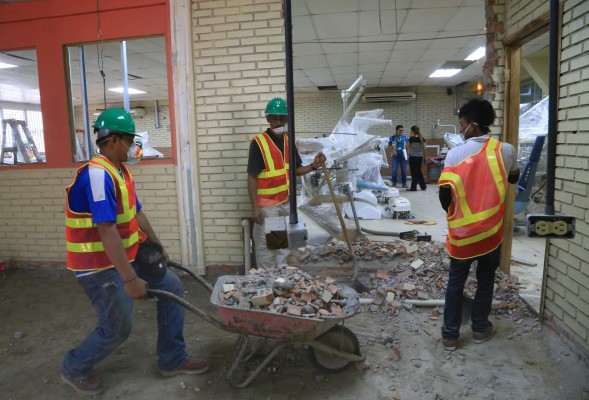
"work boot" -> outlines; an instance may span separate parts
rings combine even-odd
[[[162,375],[165,377],[176,376],[174,375],[185,374],[191,375],[202,374],[209,370],[209,366],[206,360],[193,357],[190,357],[186,362],[184,366],[180,368],[175,370],[169,371],[160,370]]]
[[[481,332],[473,331],[473,342],[479,344],[480,344],[492,338],[495,332],[492,326],[485,330],[487,331]]]
[[[93,375],[89,377],[83,379],[71,380],[66,377],[62,374],[61,377],[62,381],[73,388],[79,393],[85,395],[91,396],[100,394],[103,391],[102,382],[99,378]]]
[[[458,339],[450,339],[442,337],[442,343],[446,351],[455,351],[457,347],[458,343]]]
[[[407,184],[403,184],[402,187],[404,188],[408,188],[408,185]]]

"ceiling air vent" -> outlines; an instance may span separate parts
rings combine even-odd
[[[414,101],[416,98],[416,92],[397,92],[395,93],[367,93],[363,95],[364,101],[368,103],[391,102],[405,102]]]
[[[338,89],[336,85],[332,85],[330,86],[317,86],[318,90],[321,91],[337,91]]]

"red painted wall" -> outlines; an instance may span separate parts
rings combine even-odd
[[[37,53],[41,106],[43,118],[47,164],[17,166],[9,168],[69,168],[77,166],[72,160],[70,145],[70,135],[71,129],[69,125],[64,47],[73,44],[88,43],[97,41],[97,0],[37,0],[29,2],[0,5],[0,51],[28,49],[35,48]],[[100,9],[102,36],[105,41],[119,39],[158,35],[165,35],[167,47],[167,59],[170,60],[170,24],[168,0],[100,0]],[[171,66],[168,60],[168,80],[172,135],[173,162],[176,163],[175,128],[173,108],[173,84]],[[169,160],[144,161],[149,164],[169,163]]]

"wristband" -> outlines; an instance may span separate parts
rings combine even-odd
[[[313,171],[319,169],[317,168],[312,164],[311,163],[311,167]]]
[[[137,276],[136,273],[132,278],[125,280],[124,283],[125,285],[131,282],[138,277]]]

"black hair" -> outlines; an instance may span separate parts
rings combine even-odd
[[[460,109],[458,114],[459,118],[463,118],[469,123],[476,123],[484,134],[490,132],[489,126],[492,125],[495,120],[496,116],[495,112],[490,102],[486,100],[472,99],[464,105]]]
[[[403,129],[403,125],[397,125],[395,129],[396,131],[400,129]]]

